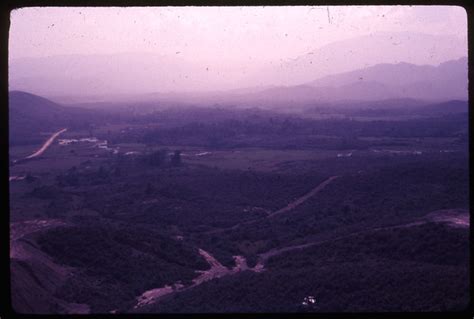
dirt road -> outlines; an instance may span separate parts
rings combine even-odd
[[[40,156],[53,142],[59,135],[68,130],[65,128],[55,133],[43,144],[41,148],[34,153],[26,157],[25,159],[29,159]]]
[[[158,302],[160,298],[173,293],[177,293],[183,291],[196,287],[207,281],[233,274],[246,270],[253,270],[247,267],[246,259],[242,256],[234,256],[235,263],[236,265],[231,269],[224,266],[214,257],[208,252],[202,249],[199,249],[199,253],[207,262],[211,267],[207,270],[203,271],[199,270],[195,272],[201,274],[194,279],[192,284],[188,286],[185,286],[179,281],[171,285],[165,285],[164,287],[152,289],[145,292],[136,298],[137,302],[133,309],[139,308],[145,305]]]
[[[314,196],[327,186],[330,183],[335,179],[339,177],[340,176],[331,176],[316,187],[308,193],[301,197],[290,203],[285,207],[274,212],[269,214],[266,218],[270,218],[275,216],[289,211],[294,209],[298,206],[306,201],[310,198]]]
[[[226,228],[222,228],[206,232],[203,234],[211,234],[220,233],[225,231],[234,230],[240,227],[245,225],[249,225],[262,220],[266,218],[271,218],[277,215],[288,212],[294,209],[309,199],[314,196],[326,187],[330,183],[335,179],[340,176],[331,176],[309,192],[301,197],[298,198],[294,201],[290,203],[286,206],[276,211],[270,213],[266,216],[255,219],[245,222],[237,224],[231,227]]]

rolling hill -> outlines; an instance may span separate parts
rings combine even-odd
[[[39,96],[25,92],[19,91],[11,91],[9,94],[9,139],[10,145],[27,144],[35,144],[42,143],[45,138],[39,134],[53,132],[65,127],[78,128],[86,128],[93,124],[105,120],[104,112],[73,107],[66,107]]]

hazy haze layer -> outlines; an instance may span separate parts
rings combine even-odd
[[[9,69],[10,89],[17,89],[48,96],[136,94],[173,91],[215,91],[241,88],[304,84],[332,74],[350,71],[384,63],[405,62],[420,65],[435,65],[467,55],[467,24],[465,11],[459,7],[437,6],[321,7],[296,6],[292,7],[207,7],[109,8],[30,8],[16,10],[12,13],[9,48]]]

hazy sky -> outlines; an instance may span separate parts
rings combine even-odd
[[[465,37],[467,30],[466,14],[463,8],[451,6],[332,6],[326,7],[295,6],[291,7],[154,7],[104,8],[29,8],[12,11],[10,38],[10,58],[46,56],[68,54],[103,54],[123,52],[153,52],[166,55],[180,53],[185,59],[240,61],[252,59],[281,59],[292,58],[332,42],[380,31],[411,31],[430,34],[447,34]]]
[[[378,63],[393,63],[404,62],[435,65],[445,61],[467,55],[467,17],[464,8],[451,6],[288,6],[284,7],[134,7],[80,8],[58,7],[18,9],[12,12],[9,44],[10,66],[10,85],[14,88],[43,93],[50,90],[69,92],[67,86],[89,92],[145,91],[210,90],[271,85],[293,85],[310,81],[325,75],[369,66]],[[56,56],[72,54],[89,55],[86,59],[75,57]],[[18,58],[44,58],[32,61]]]

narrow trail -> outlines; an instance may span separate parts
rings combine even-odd
[[[416,220],[408,223],[390,226],[378,227],[362,231],[351,233],[350,234],[329,239],[312,242],[303,244],[272,249],[264,253],[257,255],[259,256],[257,264],[254,268],[263,271],[265,263],[267,262],[269,258],[291,251],[307,248],[313,246],[345,239],[367,233],[392,229],[413,227],[429,223],[445,223],[452,227],[461,228],[469,228],[470,224],[469,217],[469,212],[463,209],[446,209],[444,210],[439,210],[431,212],[424,216],[419,218]]]
[[[273,217],[290,211],[294,209],[309,199],[314,196],[322,190],[335,179],[341,176],[332,176],[327,179],[321,183],[309,192],[290,203],[286,206],[276,211],[270,213],[264,217],[262,217],[245,222],[239,223],[231,227],[226,228],[222,228],[210,231],[204,232],[201,234],[211,234],[220,233],[225,231],[234,230],[241,226],[253,224],[254,223],[265,219],[269,219]]]
[[[289,211],[294,209],[298,206],[306,201],[310,198],[314,196],[327,186],[330,183],[335,179],[339,177],[340,176],[331,176],[316,187],[308,193],[301,197],[290,203],[285,207],[274,212],[269,214],[266,218],[271,218],[275,216]]]

